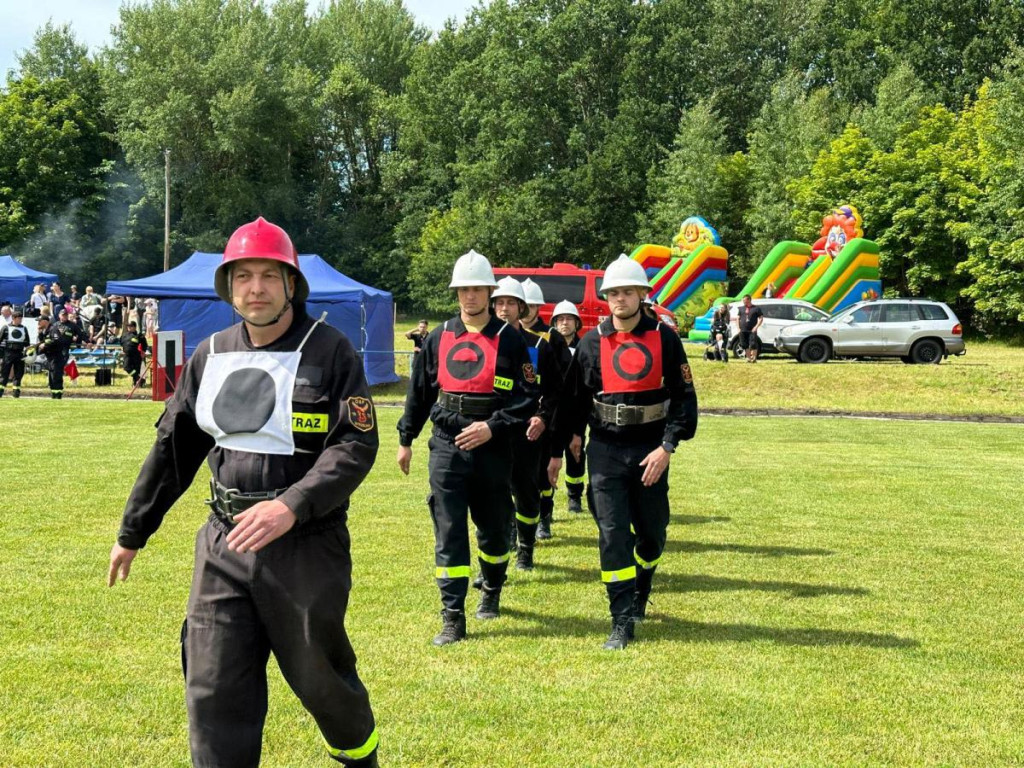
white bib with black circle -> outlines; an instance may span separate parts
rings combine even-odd
[[[320,321],[316,321],[303,339],[297,350],[289,352],[274,352],[257,350],[215,353],[215,334],[211,339],[210,349],[196,401],[196,417],[199,427],[213,437],[219,447],[244,452],[283,455],[294,455],[295,447],[292,431],[292,396],[303,346]]]

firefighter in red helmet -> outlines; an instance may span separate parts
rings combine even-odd
[[[623,650],[633,636],[635,623],[644,620],[656,568],[664,551],[669,515],[667,468],[678,443],[693,438],[697,423],[697,401],[687,357],[675,332],[642,312],[642,301],[650,289],[644,268],[624,254],[605,271],[601,287],[608,300],[611,316],[582,338],[573,357],[555,419],[556,438],[548,468],[552,485],[557,479],[565,444],[579,460],[584,429],[590,427],[590,440],[587,449],[593,515],[598,523],[601,577],[607,589],[613,628],[604,649]]]
[[[349,498],[370,470],[378,449],[377,425],[361,362],[349,340],[340,332],[308,316],[304,303],[310,292],[290,238],[283,229],[261,218],[239,228],[231,237],[215,276],[215,290],[243,318],[241,322],[204,340],[189,361],[158,425],[157,438],[128,500],[110,560],[108,584],[125,579],[137,553],[157,529],[170,507],[187,489],[205,456],[212,472],[209,519],[197,535],[195,570],[181,639],[193,765],[252,767],[259,764],[267,698],[266,664],[272,652],[286,680],[315,719],[332,757],[349,766],[377,766],[378,735],[367,692],[356,672],[356,658],[344,627],[352,568],[347,520]]]

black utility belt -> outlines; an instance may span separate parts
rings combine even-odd
[[[455,394],[441,391],[439,396],[438,403],[442,408],[470,417],[484,417],[491,416],[498,408],[501,402],[499,398],[493,396],[464,394]]]
[[[593,407],[593,412],[596,418],[603,423],[619,426],[641,425],[666,419],[669,411],[670,401],[650,405],[606,404],[594,400]]]
[[[211,477],[210,485],[211,489],[211,499],[204,500],[217,518],[230,525],[235,524],[235,516],[255,505],[263,501],[272,500],[283,494],[287,489],[274,490],[263,492],[244,493],[232,488],[228,488]]]

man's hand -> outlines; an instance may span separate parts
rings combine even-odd
[[[112,587],[119,576],[122,582],[128,578],[132,562],[138,551],[125,548],[118,544],[114,544],[110,554],[110,563],[108,575],[108,587]]]
[[[408,446],[403,446],[399,445],[397,453],[397,462],[399,467],[403,474],[408,475],[410,470],[412,455],[412,448]]]
[[[569,444],[569,449],[574,458],[577,462],[581,461],[583,437],[578,435],[573,435]]]
[[[650,453],[640,462],[640,466],[645,467],[642,477],[642,484],[649,487],[657,483],[666,469],[668,468],[671,454],[659,446]]]
[[[235,516],[236,526],[227,536],[228,549],[243,554],[250,551],[257,552],[277,539],[293,527],[296,521],[296,515],[282,502],[276,499],[260,502]]]
[[[538,416],[533,416],[529,421],[526,433],[527,439],[530,441],[536,441],[543,433],[545,431],[546,425],[542,418]]]
[[[458,449],[467,451],[472,450],[482,445],[491,439],[492,435],[491,429],[486,422],[481,421],[473,423],[462,430],[455,438],[455,444]]]
[[[552,488],[557,488],[557,483],[562,465],[562,459],[559,457],[554,457],[549,460],[547,470],[549,483]]]

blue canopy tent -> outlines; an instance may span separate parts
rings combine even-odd
[[[399,381],[394,369],[393,301],[391,293],[356,282],[334,269],[318,255],[299,255],[300,267],[310,286],[307,310],[314,318],[326,310],[328,323],[345,334],[363,357],[366,376],[371,385]],[[223,254],[195,252],[188,260],[166,272],[135,280],[107,282],[106,293],[127,296],[151,297],[159,300],[159,321],[161,330],[184,330],[186,354],[190,356],[202,340],[240,320],[231,307],[216,296],[214,288],[214,274]]]
[[[0,302],[8,301],[15,305],[22,305],[27,301],[35,285],[42,282],[46,282],[47,288],[52,282],[57,280],[57,275],[49,273],[37,271],[25,266],[9,255],[2,255],[0,259]]]

